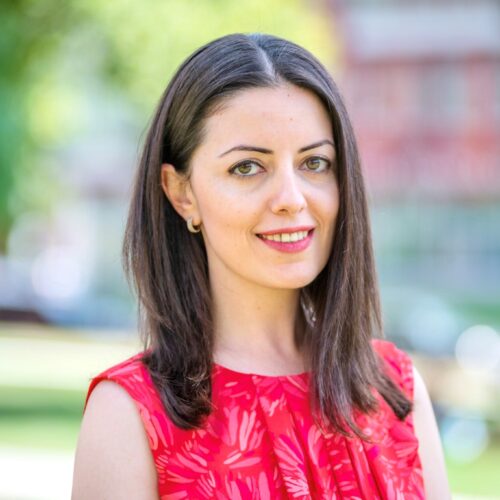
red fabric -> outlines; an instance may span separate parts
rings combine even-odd
[[[375,391],[380,403],[379,412],[369,416],[355,413],[357,424],[375,441],[371,445],[357,438],[346,438],[335,432],[324,434],[314,422],[308,401],[308,373],[289,376],[265,376],[241,373],[216,365],[213,374],[213,400],[216,408],[201,430],[185,431],[174,426],[165,412],[146,368],[140,361],[139,353],[93,378],[86,399],[101,380],[111,380],[123,386],[136,403],[147,434],[157,470],[159,495],[161,500],[214,498],[219,499],[358,499],[411,500],[424,498],[423,478],[411,413],[404,421],[399,421],[383,398]],[[413,401],[413,384],[412,363],[409,356],[389,341],[373,340],[373,347],[385,359],[388,372],[409,398]]]

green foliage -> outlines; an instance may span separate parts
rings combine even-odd
[[[19,1],[12,0],[0,2],[0,191],[0,253],[5,252],[7,234],[17,214],[27,209],[40,206],[37,202],[37,196],[30,196],[30,190],[25,187],[38,185],[45,175],[35,167],[37,145],[33,140],[30,130],[29,116],[30,112],[30,91],[36,84],[38,76],[51,69],[46,65],[61,42],[63,36],[75,21],[75,12],[70,6],[65,9],[60,9],[60,3],[54,0],[47,0],[40,2],[27,0]]]
[[[184,58],[198,47],[217,37],[236,32],[267,32],[290,39],[308,48],[328,65],[332,59],[331,31],[323,16],[305,3],[298,0],[243,0],[236,2],[229,0],[212,0],[208,1],[190,0],[149,0],[139,3],[126,1],[102,2],[95,0],[90,5],[103,38],[101,47],[107,49],[106,68],[108,75],[123,84],[139,104],[149,110],[160,94],[172,74]]]

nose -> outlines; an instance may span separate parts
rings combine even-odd
[[[272,212],[276,214],[296,214],[303,210],[307,204],[301,184],[301,180],[294,168],[283,168],[276,172],[272,188],[271,205]]]

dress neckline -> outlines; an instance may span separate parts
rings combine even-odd
[[[214,362],[213,364],[215,371],[218,371],[220,373],[225,373],[234,377],[249,378],[256,378],[266,380],[273,380],[296,379],[305,378],[309,376],[311,372],[307,371],[293,374],[279,375],[271,375],[259,374],[251,372],[242,372],[234,370]]]

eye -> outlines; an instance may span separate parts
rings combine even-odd
[[[256,161],[245,160],[237,164],[228,171],[233,175],[241,177],[250,177],[256,175],[261,167]]]
[[[306,169],[312,172],[323,172],[329,169],[331,165],[331,163],[328,159],[317,156],[307,158],[304,163],[306,165]]]

